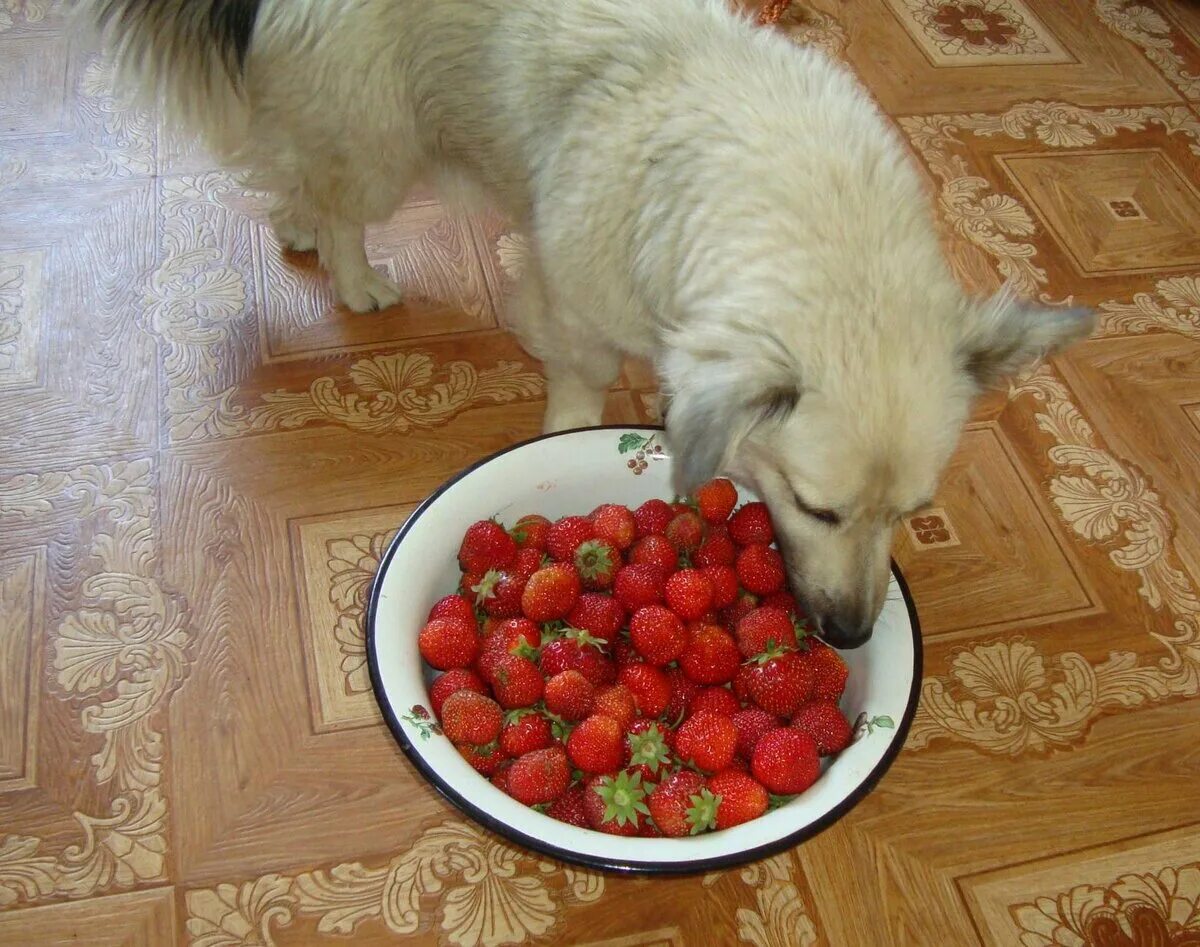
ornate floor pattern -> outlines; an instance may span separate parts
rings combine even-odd
[[[337,310],[310,257],[281,254],[265,224],[262,200],[111,90],[108,69],[71,45],[56,0],[0,0],[0,943],[231,947],[404,942],[472,947],[567,944],[581,947],[991,945],[1030,947],[1179,947],[1200,944],[1200,501],[1200,12],[1181,0],[803,0],[776,27],[847,60],[869,85],[927,171],[955,271],[970,288],[990,291],[1006,278],[1043,301],[1081,300],[1103,313],[1093,339],[980,402],[932,510],[904,524],[895,544],[926,628],[921,709],[903,754],[877,790],[836,826],[795,851],[726,874],[651,882],[603,876],[544,861],[487,835],[442,802],[400,757],[369,696],[360,619],[366,586],[390,533],[433,487],[474,458],[538,431],[544,391],[539,368],[503,329],[503,295],[522,264],[523,242],[496,219],[457,220],[426,196],[370,235],[371,260],[410,289],[408,305],[369,319]],[[632,364],[607,404],[611,421],[654,419],[653,378]]]

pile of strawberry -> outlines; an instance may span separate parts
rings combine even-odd
[[[820,775],[820,757],[838,753],[851,741],[851,728],[838,706],[849,671],[835,651],[806,634],[804,617],[789,592],[770,517],[763,503],[738,504],[735,485],[721,478],[702,486],[689,502],[647,501],[635,510],[612,504],[552,522],[537,514],[522,517],[510,531],[490,519],[468,528],[458,555],[462,576],[458,592],[437,602],[419,636],[420,654],[441,674],[431,686],[430,701],[442,730],[474,768],[515,799],[564,822],[617,835],[682,836],[743,824],[808,788]]]

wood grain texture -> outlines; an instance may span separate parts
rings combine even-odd
[[[380,719],[365,682],[361,619],[366,589],[385,542],[419,501],[464,465],[540,430],[544,391],[540,368],[505,330],[505,299],[523,268],[527,242],[496,214],[456,218],[426,190],[368,238],[370,261],[410,291],[405,304],[368,318],[340,310],[310,255],[281,254],[266,225],[265,204],[195,146],[112,90],[110,68],[71,46],[55,0],[0,0],[0,942],[33,946],[73,943],[251,947],[262,944],[574,945],[578,947],[928,947],[934,945],[1179,947],[1200,942],[1197,716],[1200,662],[1200,14],[1185,0],[809,0],[794,3],[775,28],[844,59],[862,76],[927,173],[952,268],[972,291],[992,291],[1005,280],[1050,304],[1083,301],[1101,312],[1094,339],[980,400],[932,507],[900,525],[895,546],[926,631],[922,701],[905,750],[877,789],[843,820],[800,848],[745,868],[693,878],[636,880],[571,869],[511,847],[460,817],[406,763]],[[608,422],[658,419],[653,370],[629,363],[604,406]]]

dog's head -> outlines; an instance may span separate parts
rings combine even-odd
[[[684,494],[722,471],[755,488],[770,508],[792,587],[830,644],[853,648],[866,643],[885,600],[894,527],[900,520],[930,503],[976,393],[1091,331],[1092,314],[1083,310],[1036,309],[1002,294],[984,305],[960,300],[944,318],[897,320],[908,328],[806,323],[806,338],[789,337],[781,327],[716,317],[673,335],[662,366],[668,434],[674,452],[677,489]]]

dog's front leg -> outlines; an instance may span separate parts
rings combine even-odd
[[[546,364],[547,400],[543,424],[543,433],[549,433],[576,428],[593,426],[600,423],[609,381],[598,385],[594,381],[582,376],[571,366],[553,366]]]
[[[327,217],[319,221],[317,233],[318,252],[322,265],[330,272],[338,300],[355,312],[365,312],[387,308],[400,302],[402,297],[400,288],[372,268],[367,258],[365,248],[365,230],[362,224],[355,224],[343,218]]]

